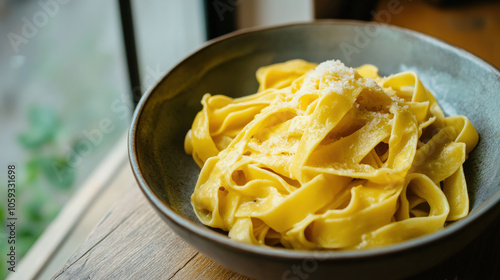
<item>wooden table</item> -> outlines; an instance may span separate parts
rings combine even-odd
[[[131,171],[125,174],[130,177],[125,181],[133,185],[104,218],[98,224],[88,238],[53,278],[58,280],[65,279],[249,279],[217,264],[202,254],[198,252],[176,235],[161,219],[155,212],[136,184]],[[412,278],[413,279],[500,279],[500,217],[498,217],[490,227],[477,239],[458,254],[432,269]],[[129,165],[122,168],[130,169]]]

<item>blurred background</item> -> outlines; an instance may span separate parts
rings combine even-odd
[[[380,22],[412,29],[447,41],[473,53],[499,68],[500,64],[500,1],[400,0],[194,0],[178,1],[145,0],[112,1],[40,0],[0,0],[0,148],[1,152],[0,215],[5,225],[7,220],[7,164],[16,165],[16,243],[17,257],[22,258],[79,188],[118,143],[124,142],[134,106],[141,96],[173,66],[208,40],[238,29],[323,19],[349,19]],[[0,278],[7,276],[8,228],[3,225],[0,234],[0,247],[2,255],[0,265]],[[94,214],[96,222],[105,214],[107,207]],[[115,193],[105,198],[110,208],[116,197]],[[92,228],[91,225],[82,230],[80,243]],[[40,276],[53,275],[56,271],[49,270]],[[56,269],[64,263],[63,259],[53,265]],[[75,250],[80,244],[76,240],[70,249]]]

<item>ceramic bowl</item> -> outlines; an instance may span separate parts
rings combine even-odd
[[[162,218],[173,230],[199,251],[226,267],[244,275],[257,279],[390,279],[412,275],[436,265],[457,252],[477,236],[494,218],[500,211],[500,104],[500,73],[492,66],[466,51],[417,32],[386,25],[348,21],[320,21],[236,32],[210,42],[175,66],[142,98],[134,113],[129,136],[129,157],[132,168],[141,189]],[[196,113],[201,109],[200,100],[204,93],[223,94],[235,97],[254,93],[257,89],[255,73],[258,67],[297,58],[318,62],[336,58],[353,67],[368,63],[378,66],[382,76],[406,70],[416,71],[426,87],[433,92],[447,115],[463,114],[469,117],[479,133],[481,140],[464,165],[470,196],[470,216],[448,225],[438,232],[406,242],[381,248],[357,251],[300,251],[280,248],[262,247],[242,243],[229,239],[225,233],[204,226],[198,222],[191,207],[190,199],[200,170],[191,157],[184,152],[183,141]]]

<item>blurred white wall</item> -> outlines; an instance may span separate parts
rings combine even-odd
[[[205,22],[203,10],[203,1],[197,0],[177,1],[179,0],[150,0],[146,1],[134,0],[132,3],[140,72],[143,91],[152,86],[171,68],[182,59],[198,48],[205,40]]]
[[[310,0],[241,0],[236,2],[238,6],[238,28],[245,28],[257,26],[265,26],[283,24],[297,22],[310,21],[314,19],[314,1]]]

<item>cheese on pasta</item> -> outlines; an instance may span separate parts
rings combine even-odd
[[[256,74],[260,85],[256,94],[238,98],[206,94],[202,100],[203,109],[198,113],[185,140],[185,149],[202,168],[191,200],[196,215],[203,224],[227,231],[230,238],[248,243],[262,245],[281,245],[288,248],[303,249],[327,248],[332,249],[356,249],[376,247],[397,243],[437,231],[448,221],[454,221],[467,215],[469,210],[467,187],[462,166],[468,154],[478,142],[478,134],[466,116],[445,116],[435,98],[423,85],[414,72],[404,72],[381,78],[375,65],[364,65],[355,69],[347,67],[339,61],[327,61],[318,65],[301,60],[293,60],[260,68]]]

